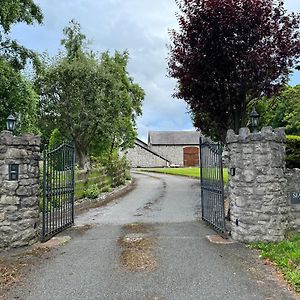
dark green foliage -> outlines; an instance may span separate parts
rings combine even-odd
[[[32,88],[31,83],[22,76],[20,72],[15,70],[9,63],[0,57],[0,131],[5,129],[6,120],[9,115],[12,114],[17,118],[17,124],[16,133],[21,133],[25,132],[30,133],[38,133],[37,124],[37,107],[38,97]]]
[[[300,136],[287,136],[287,140],[286,153],[287,155],[286,160],[287,168],[300,168]]]
[[[293,87],[289,86],[285,87],[279,94],[273,97],[269,98],[265,98],[257,100],[255,104],[256,108],[260,115],[260,126],[271,126],[274,128],[281,127],[285,127],[287,134],[294,135],[300,135],[300,85],[298,85]]]
[[[64,141],[63,137],[62,136],[57,128],[55,128],[52,132],[49,140],[49,144],[48,149],[52,149],[51,150],[56,148],[61,145]]]
[[[84,191],[84,197],[92,199],[96,199],[100,194],[100,190],[97,184],[94,184],[90,186]]]
[[[33,24],[36,20],[36,22],[41,23],[43,18],[42,12],[38,6],[31,0],[1,0],[0,13],[0,23],[5,33],[9,32],[12,25],[20,22],[24,22],[28,24]]]
[[[0,100],[0,131],[5,128],[5,121],[9,114],[14,114],[17,118],[17,124],[16,133],[26,132],[33,133],[38,133],[36,122],[37,122],[36,103],[37,105],[37,96],[30,84],[19,71],[24,68],[28,59],[31,59],[35,66],[38,67],[38,59],[36,54],[20,45],[15,40],[11,40],[8,35],[12,25],[21,22],[31,25],[35,22],[42,23],[42,14],[38,6],[31,0],[1,0],[0,3]]]
[[[112,178],[112,187],[116,187],[125,184],[126,180],[126,177],[128,177],[128,173],[129,167],[128,162],[125,157],[120,157],[116,154],[111,157],[105,162],[104,163],[106,170],[106,174],[110,177]]]
[[[29,50],[22,46],[18,44],[18,42],[7,37],[12,25],[18,23],[23,22],[29,25],[33,24],[34,22],[41,23],[43,19],[43,16],[39,6],[36,5],[33,0],[1,0],[0,5],[0,58],[4,59],[10,63],[16,70],[24,69],[27,59],[32,60],[35,66],[39,68],[39,61],[37,55],[33,51]]]

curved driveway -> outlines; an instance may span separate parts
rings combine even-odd
[[[194,179],[188,179],[184,177],[159,174],[141,173],[133,173],[136,180],[136,188],[129,194],[121,198],[105,207],[98,208],[76,218],[76,224],[82,225],[85,224],[108,224],[121,225],[135,222],[150,223],[170,223],[191,222],[199,218],[199,212],[200,198],[199,181]]]
[[[54,300],[98,299],[109,300],[214,300],[219,299],[242,300],[254,299],[269,300],[281,300],[295,299],[284,285],[280,285],[270,268],[266,266],[257,258],[257,254],[240,244],[219,245],[210,243],[205,236],[215,233],[199,220],[199,183],[194,179],[167,175],[135,174],[137,185],[135,190],[105,207],[99,208],[77,217],[76,224],[95,224],[93,228],[82,234],[75,231],[67,233],[74,237],[69,244],[59,248],[52,257],[30,273],[24,285],[15,290],[13,294],[17,299]],[[134,222],[147,223],[149,234],[157,241],[154,252],[158,267],[154,270],[146,272],[134,272],[123,268],[120,263],[121,250],[118,240],[126,234],[125,224]]]

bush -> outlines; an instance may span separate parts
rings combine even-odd
[[[287,168],[300,168],[300,136],[287,135],[287,140],[286,155],[287,153],[286,162]]]
[[[126,180],[127,177],[128,179],[128,174],[129,166],[128,162],[125,157],[121,157],[121,159],[118,155],[114,155],[109,161],[104,162],[104,163],[106,170],[107,175],[112,178],[112,187],[116,187],[125,184]]]
[[[64,140],[62,136],[57,128],[55,128],[52,132],[49,140],[49,144],[48,149],[51,150],[52,150],[56,148],[61,145],[64,141]]]
[[[98,197],[100,193],[100,190],[97,184],[94,184],[90,186],[85,190],[84,194],[84,198],[85,197],[89,198],[94,199]]]

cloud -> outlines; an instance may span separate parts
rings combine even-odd
[[[52,56],[58,52],[63,29],[71,19],[75,18],[82,26],[82,30],[92,42],[91,47],[97,51],[129,50],[130,54],[129,72],[144,89],[146,93],[142,117],[137,120],[139,136],[145,140],[148,130],[183,130],[194,129],[187,111],[185,102],[171,98],[176,82],[167,77],[167,65],[166,58],[168,54],[166,45],[170,42],[168,32],[169,28],[178,28],[175,13],[178,9],[174,0],[62,0],[37,0],[43,11],[45,17],[44,26],[34,26],[16,25],[12,34],[23,44],[40,52],[47,50]],[[287,0],[286,5],[289,10],[300,11],[300,6],[296,0]],[[299,82],[299,75],[295,75],[291,83]]]

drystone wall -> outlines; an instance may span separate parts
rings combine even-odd
[[[33,243],[39,238],[39,166],[40,138],[32,135],[14,136],[9,131],[4,131],[0,133],[0,250],[15,247],[19,247],[29,245]]]
[[[257,133],[250,133],[249,128],[241,128],[237,136],[232,130],[228,130],[227,139],[227,143],[229,150],[229,167],[234,175],[229,177],[229,193],[231,217],[231,232],[233,239],[244,242],[265,241],[277,241],[282,240],[289,225],[290,211],[290,207],[287,202],[287,191],[286,193],[287,180],[285,177],[285,135],[284,130],[280,128],[275,130],[270,127],[266,127]]]

